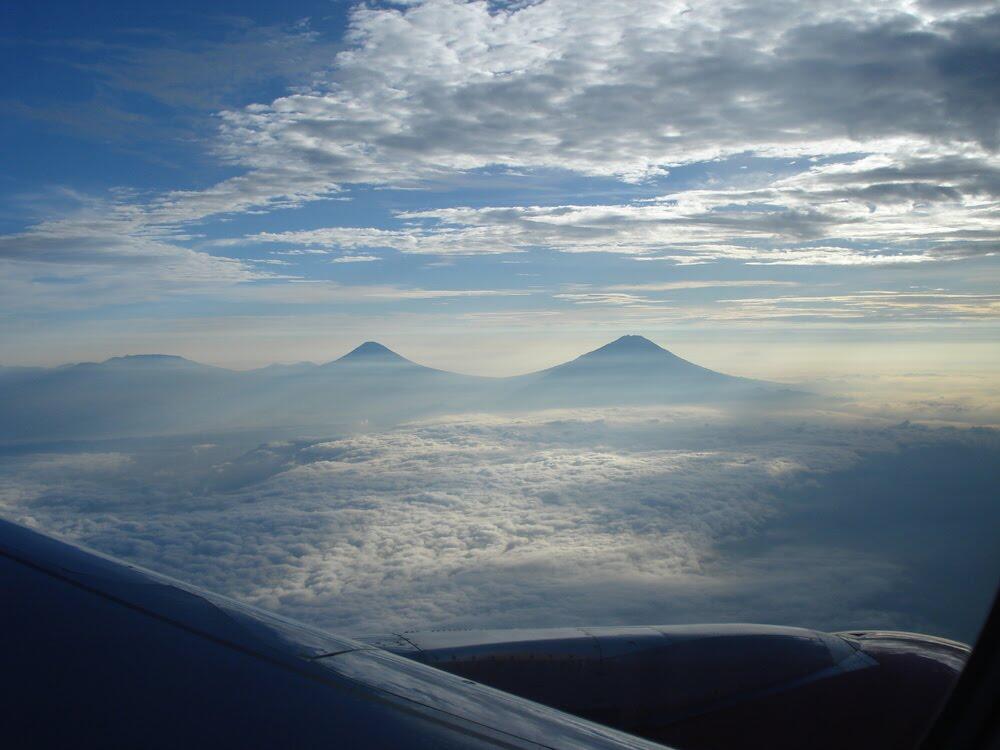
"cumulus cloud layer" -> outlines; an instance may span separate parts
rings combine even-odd
[[[664,174],[671,167],[747,154],[835,160],[783,178],[761,175],[748,185],[688,190],[633,204],[453,208],[404,212],[398,217],[414,223],[403,230],[345,227],[254,235],[252,241],[293,243],[348,251],[386,247],[409,253],[462,254],[521,252],[535,248],[651,255],[683,263],[732,259],[745,262],[805,265],[874,265],[961,258],[997,252],[997,106],[995,98],[1000,16],[972,6],[961,10],[893,3],[797,4],[647,2],[618,5],[555,0],[514,8],[441,0],[402,9],[363,9],[354,14],[348,49],[314,89],[224,115],[223,149],[231,159],[263,175],[278,167],[335,184],[421,184],[463,171],[496,167],[557,169],[634,181]]]
[[[332,183],[400,182],[493,165],[547,167],[639,179],[674,165],[750,151],[766,154],[808,155],[890,150],[905,142],[964,143],[991,150],[997,146],[996,58],[998,17],[977,12],[958,14],[894,2],[808,3],[705,2],[692,5],[674,0],[598,4],[559,0],[505,7],[483,2],[432,0],[405,8],[358,8],[352,16],[347,49],[338,56],[335,68],[307,91],[225,114],[225,151],[233,160],[259,170],[290,164],[327,174]]]
[[[998,87],[1000,16],[989,5],[898,2],[683,2],[671,0],[597,4],[583,0],[548,0],[510,5],[460,0],[428,0],[399,6],[356,6],[339,51],[317,44],[308,29],[262,29],[235,45],[233,55],[251,58],[268,32],[299,85],[280,98],[222,111],[212,153],[241,172],[208,186],[143,195],[122,192],[107,203],[0,239],[0,263],[11,271],[8,298],[27,299],[42,274],[64,280],[62,292],[128,301],[127,283],[94,282],[97,277],[137,279],[150,290],[171,291],[211,280],[219,286],[277,276],[246,262],[187,248],[189,226],[224,214],[268,212],[334,196],[355,186],[436,187],[474,171],[515,172],[532,186],[554,173],[637,182],[660,179],[679,166],[710,162],[724,167],[712,184],[688,185],[650,200],[626,203],[449,207],[399,212],[396,224],[259,231],[244,240],[348,252],[337,263],[371,260],[382,247],[418,254],[465,255],[534,251],[611,252],[677,263],[715,262],[866,266],[980,257],[998,250]],[[114,74],[115,85],[175,101],[186,98],[142,62],[133,79]],[[796,168],[739,174],[734,158],[804,159]],[[174,52],[185,72],[196,66],[191,49]],[[249,59],[242,74],[252,81],[261,70]]]
[[[947,506],[906,485],[906,496],[880,487],[876,497],[837,484],[868,465],[885,475],[884,464],[921,450],[919,465],[934,466],[927,456],[943,456],[960,469],[998,454],[995,433],[923,429],[803,415],[752,421],[708,409],[544,413],[515,417],[468,416],[415,424],[397,430],[322,441],[271,443],[231,458],[217,445],[178,448],[179,456],[104,453],[9,457],[3,462],[2,497],[5,514],[244,599],[341,631],[457,625],[502,626],[738,620],[759,620],[825,627],[904,626],[970,638],[993,581],[959,584],[960,577],[995,577],[997,562],[988,539],[1000,529],[983,468],[952,494]],[[931,538],[919,547],[944,546],[940,559],[912,560],[912,547],[891,545],[899,535]],[[965,545],[959,551],[924,517],[930,512],[946,517]],[[969,590],[948,612],[938,611],[934,601],[949,587]],[[867,530],[854,521],[867,513],[880,518],[879,527]],[[814,513],[827,520],[810,527]]]

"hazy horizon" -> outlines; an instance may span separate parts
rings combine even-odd
[[[776,355],[768,349],[744,346],[735,350],[717,351],[707,359],[659,341],[655,343],[690,362],[732,375],[779,383],[838,400],[837,408],[847,412],[893,419],[918,419],[928,423],[1000,427],[1000,368],[991,367],[987,357],[975,357],[973,361],[955,360],[937,363],[937,370],[922,370],[908,362],[899,362],[899,351],[890,358],[891,366],[884,368],[872,367],[871,349],[854,347],[852,357],[824,352],[791,364],[788,360],[770,361]],[[570,361],[609,343],[613,339],[602,339],[583,350],[572,350],[562,355],[558,347],[548,346],[529,369],[511,367],[511,363],[519,361],[518,350],[507,348],[504,353],[504,364],[497,369],[480,367],[465,348],[450,356],[437,350],[428,353],[427,357],[411,354],[405,340],[398,347],[368,338],[416,364],[457,374],[500,379],[515,378],[540,372]],[[365,342],[360,339],[325,359],[281,361],[263,360],[242,368],[210,359],[196,360],[174,352],[122,352],[94,362],[117,358],[159,355],[181,357],[200,364],[246,372],[265,369],[274,365],[321,365],[336,361]],[[853,363],[858,359],[866,360],[870,369],[862,374]],[[964,355],[973,356],[981,352],[959,345]],[[59,362],[47,367],[67,366],[86,362]],[[992,354],[1000,348],[988,344],[984,353]],[[694,352],[706,349],[692,344],[689,349]],[[622,333],[627,337],[641,334]]]
[[[112,349],[93,357],[74,358],[67,353],[53,353],[48,361],[0,361],[0,367],[54,367],[133,356],[160,355],[181,357],[202,364],[236,370],[254,370],[274,365],[317,364],[334,361],[365,341],[376,341],[416,363],[462,374],[487,377],[510,377],[547,369],[597,348],[622,335],[644,335],[675,354],[713,369],[745,376],[798,384],[840,380],[838,387],[849,390],[860,381],[923,381],[927,388],[954,389],[956,393],[975,392],[985,403],[1000,402],[1000,348],[991,341],[978,343],[942,342],[929,357],[926,346],[918,342],[899,343],[891,351],[877,341],[852,343],[848,353],[819,344],[797,344],[793,342],[748,344],[745,337],[741,342],[718,344],[687,340],[680,335],[680,348],[663,337],[653,337],[640,332],[624,330],[605,339],[589,334],[577,348],[564,340],[552,341],[548,339],[497,343],[495,338],[481,344],[481,348],[503,348],[502,355],[488,350],[481,356],[470,356],[470,346],[454,346],[454,342],[429,348],[417,346],[410,339],[397,336],[360,336],[338,347],[324,345],[321,357],[270,359],[266,354],[250,362],[229,360],[212,351],[192,352],[185,348],[168,350]],[[909,355],[918,350],[924,361]],[[522,343],[524,351],[514,347]]]

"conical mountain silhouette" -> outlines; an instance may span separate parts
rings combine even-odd
[[[645,337],[638,335],[625,335],[615,340],[581,356],[583,357],[604,356],[611,355],[646,354],[655,355],[669,352]]]
[[[681,358],[644,337],[636,335],[625,335],[597,349],[582,355],[574,360],[544,371],[546,377],[561,378],[565,377],[611,379],[617,381],[668,376],[673,379],[689,380],[703,383],[741,380],[705,368]]]
[[[367,363],[396,363],[415,364],[378,342],[374,341],[366,341],[351,351],[334,361],[340,363],[362,362]]]
[[[806,396],[774,384],[725,375],[691,363],[641,336],[627,335],[551,369],[511,378],[482,378],[446,372],[412,362],[376,341],[367,341],[340,358],[321,366],[302,364],[239,372],[167,355],[142,355],[114,358],[105,362],[0,372],[0,439],[51,439],[165,434],[206,430],[304,426],[316,431],[333,431],[345,425],[390,425],[429,414],[590,406],[678,404],[715,401],[775,399]]]

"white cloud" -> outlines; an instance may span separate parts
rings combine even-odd
[[[437,227],[430,229],[412,226],[401,230],[382,229],[371,227],[328,227],[320,229],[282,232],[263,232],[236,240],[228,240],[223,244],[252,243],[290,244],[304,247],[306,252],[354,251],[361,249],[389,248],[405,253],[444,255],[494,254],[523,252],[526,246],[503,227]]]
[[[883,3],[793,8],[738,4],[650,2],[620,6],[552,0],[512,10],[443,0],[401,10],[365,8],[355,14],[349,48],[314,90],[227,115],[230,154],[253,169],[261,159],[347,183],[433,180],[452,172],[504,164],[634,178],[676,165],[743,153],[850,157],[851,163],[827,165],[753,189],[687,190],[649,205],[453,208],[406,212],[399,218],[421,222],[400,230],[343,227],[256,235],[252,240],[344,249],[390,247],[403,252],[439,254],[503,253],[546,247],[569,252],[591,251],[648,254],[684,263],[730,258],[747,262],[805,265],[875,265],[919,262],[993,252],[998,247],[996,129],[988,87],[977,86],[977,64],[943,66],[949,56],[987,53],[992,38],[980,10],[914,17],[908,4]]]
[[[652,301],[648,298],[636,295],[618,292],[608,292],[594,291],[592,292],[567,292],[554,294],[553,298],[580,304],[625,306],[634,306],[647,304]]]
[[[627,204],[482,207],[456,207],[399,213],[398,218],[411,223],[407,228],[390,230],[354,227],[337,227],[279,233],[265,232],[245,238],[246,242],[292,244],[330,251],[385,247],[405,253],[459,255],[523,252],[540,247],[571,253],[590,252],[616,253],[683,263],[734,260],[750,264],[870,266],[961,259],[1000,251],[1000,169],[992,158],[939,154],[930,158],[901,154],[862,157],[846,163],[817,166],[757,188],[692,189]]]
[[[717,280],[708,279],[704,280],[696,280],[644,283],[611,285],[608,289],[616,291],[631,291],[654,292],[701,289],[753,287],[788,287],[799,286],[799,282],[761,279],[743,279]]]
[[[795,295],[780,294],[751,297],[716,297],[707,301],[686,302],[682,305],[670,296],[662,296],[664,292],[674,291],[674,286],[644,285],[602,288],[581,288],[551,295],[555,299],[574,304],[600,307],[607,318],[615,308],[626,308],[638,315],[669,316],[676,322],[704,320],[730,324],[775,321],[783,319],[881,322],[900,321],[931,321],[939,323],[963,321],[988,321],[1000,318],[1000,294],[952,293],[929,290],[863,290],[858,292],[818,293]],[[634,289],[645,292],[642,296],[615,290],[619,288]],[[755,284],[735,284],[736,289]]]
[[[976,59],[947,67],[940,61],[958,53],[988,55],[990,18],[926,12],[919,18],[905,14],[909,5],[858,3],[850,10],[818,4],[801,8],[703,3],[695,7],[667,0],[622,5],[556,0],[499,10],[484,3],[435,0],[405,8],[356,7],[345,49],[300,93],[225,113],[219,152],[248,170],[207,189],[169,192],[131,206],[130,227],[120,225],[124,206],[115,207],[116,236],[137,239],[156,227],[165,229],[224,213],[269,210],[333,195],[341,185],[422,183],[462,171],[502,164],[632,178],[660,172],[663,167],[743,153],[796,155],[873,154],[868,160],[920,154],[930,163],[950,161],[950,167],[915,185],[895,183],[894,198],[878,183],[864,188],[881,212],[868,218],[857,186],[843,211],[828,186],[791,181],[770,190],[734,192],[692,191],[650,207],[629,206],[444,210],[411,214],[439,222],[437,227],[395,230],[336,228],[301,234],[304,243],[344,249],[394,247],[404,252],[456,253],[509,252],[537,244],[563,249],[645,253],[682,245],[725,244],[724,231],[784,244],[835,223],[863,229],[862,240],[900,242],[900,224],[922,223],[921,239],[979,230],[995,243],[995,203],[935,210],[920,223],[913,202],[969,199],[969,177],[995,198],[995,103],[987,86],[978,86]],[[772,198],[779,208],[725,216],[715,211],[727,203],[769,202]],[[109,233],[76,226],[75,244],[85,248],[92,237],[107,244]],[[17,248],[50,237],[51,227],[15,238]],[[957,153],[980,160],[978,174],[954,162]],[[262,241],[290,238],[280,233],[258,235]],[[820,95],[815,80],[834,81]],[[880,65],[893,75],[874,75]],[[887,258],[900,253],[867,253]]]
[[[721,300],[722,305],[729,308],[733,317],[746,317],[768,319],[779,317],[828,317],[837,316],[861,318],[937,320],[959,319],[974,320],[1000,317],[1000,295],[988,294],[962,294],[927,292],[867,291],[852,294],[830,295],[786,296]]]
[[[338,264],[372,258],[380,248],[435,256],[514,253],[546,248],[564,252],[603,252],[688,264],[730,260],[752,264],[868,266],[910,264],[994,254],[998,248],[998,103],[988,71],[996,55],[997,15],[987,6],[948,7],[908,2],[789,3],[658,0],[625,3],[553,0],[507,7],[461,0],[430,0],[405,6],[357,5],[341,50],[334,56],[306,28],[251,30],[228,39],[230,52],[202,51],[253,57],[267,34],[277,35],[273,52],[293,51],[281,73],[308,81],[284,97],[222,112],[214,154],[242,172],[208,187],[147,194],[121,192],[113,199],[0,239],[5,297],[28,309],[41,299],[67,306],[136,301],[201,286],[219,288],[268,277],[253,264],[188,247],[192,225],[230,214],[264,212],[337,196],[351,185],[428,188],[473,170],[496,170],[543,183],[547,170],[636,181],[659,176],[679,165],[710,161],[724,168],[737,155],[809,158],[814,166],[791,176],[759,175],[749,182],[729,179],[635,203],[599,205],[452,207],[400,212],[401,228],[340,227],[260,233],[227,243],[258,242],[298,245],[284,252],[339,251]],[[156,58],[142,59],[131,79],[116,77],[116,86],[175,101],[183,93],[162,77]],[[165,56],[189,74],[198,64],[192,51]],[[244,82],[262,74],[258,59],[249,61]]]
[[[874,548],[858,552],[808,533],[772,552],[735,551],[799,508],[803,492],[870,457],[891,457],[908,446],[988,443],[989,433],[927,432],[915,427],[888,428],[880,422],[802,414],[746,418],[709,409],[560,411],[518,416],[477,415],[438,419],[379,434],[363,434],[326,441],[273,443],[207,470],[140,455],[114,480],[68,471],[56,461],[46,474],[37,458],[7,459],[0,474],[0,499],[7,514],[80,539],[87,543],[213,588],[336,630],[351,631],[442,625],[498,626],[733,619],[773,620],[816,625],[902,626],[914,622],[884,596],[913,571]],[[842,514],[854,518],[857,503],[846,501]],[[993,523],[979,515],[961,517],[976,524]]]
[[[779,156],[891,151],[908,144],[965,142],[996,146],[996,103],[978,78],[977,65],[987,65],[991,37],[981,12],[910,15],[910,3],[875,2],[789,4],[705,2],[692,5],[672,0],[596,4],[579,0],[551,0],[510,8],[456,0],[430,0],[404,8],[360,6],[354,10],[346,48],[309,90],[224,114],[223,151],[231,159],[256,171],[282,166],[327,175],[331,182],[406,184],[493,165],[568,169],[579,173],[637,179],[662,172],[664,167],[747,152]],[[974,57],[952,66],[944,62],[962,50]]]
[[[261,303],[300,304],[339,304],[415,300],[526,296],[529,292],[505,289],[430,289],[415,287],[404,287],[386,284],[368,284],[346,285],[320,280],[291,280],[284,283],[243,285],[220,292],[216,290],[211,291],[212,297],[235,301],[251,301]]]
[[[129,455],[119,452],[111,452],[97,453],[83,452],[79,453],[51,454],[41,456],[27,464],[27,469],[31,472],[50,479],[54,473],[70,472],[75,473],[81,472],[86,474],[95,473],[106,473],[120,471],[129,467],[132,461]]]

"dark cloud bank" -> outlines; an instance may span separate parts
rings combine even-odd
[[[137,438],[135,424],[102,423],[94,436],[6,443],[0,458],[0,507],[5,515],[225,593],[343,632],[438,626],[509,626],[718,621],[761,621],[827,628],[879,627],[916,630],[972,640],[1000,573],[1000,505],[1000,434],[988,428],[929,427],[849,414],[784,390],[716,376],[737,391],[712,399],[686,386],[657,400],[623,371],[664,384],[694,372],[653,351],[664,369],[654,376],[635,366],[632,349],[622,370],[606,354],[534,379],[505,381],[520,402],[476,412],[466,402],[447,416],[448,399],[432,388],[436,405],[398,424],[343,420],[323,435],[290,421],[235,430]],[[361,409],[364,391],[350,391],[352,408]],[[154,403],[156,378],[141,378]],[[578,402],[544,410],[544,400]],[[374,380],[375,395],[390,382]],[[273,393],[261,385],[253,399]],[[602,397],[596,381],[611,383]]]

